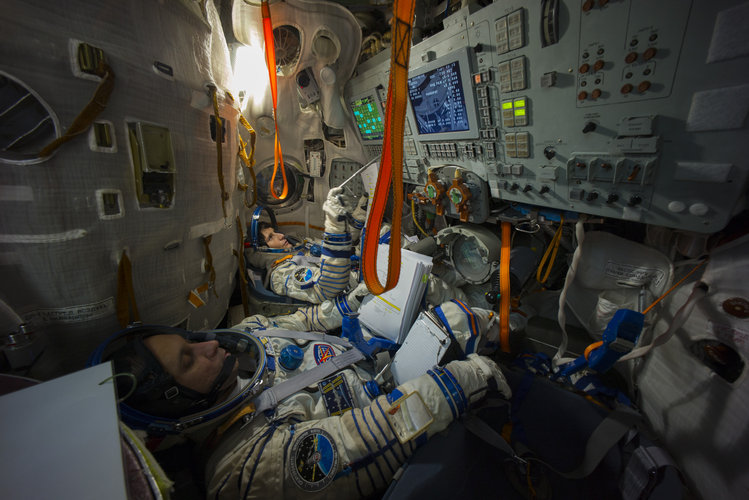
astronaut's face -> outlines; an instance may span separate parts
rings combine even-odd
[[[173,376],[176,382],[188,388],[203,394],[209,393],[215,380],[221,371],[225,359],[231,354],[220,346],[216,340],[196,343],[189,342],[180,335],[172,334],[156,335],[144,339],[144,344],[151,350],[166,372]],[[232,372],[222,386],[221,391],[231,388],[236,381],[238,370],[238,361],[235,362]]]
[[[270,248],[277,249],[290,248],[292,245],[286,238],[284,234],[276,232],[273,227],[269,227],[262,230],[261,229],[261,233],[265,239],[266,245]]]

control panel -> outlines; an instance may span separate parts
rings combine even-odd
[[[734,7],[709,2],[628,0],[587,0],[579,2],[499,0],[485,7],[467,6],[444,20],[442,30],[412,47],[409,70],[403,177],[428,198],[430,181],[439,176],[441,184],[452,185],[452,172],[470,172],[473,192],[484,191],[487,199],[634,221],[700,232],[713,232],[723,228],[740,204],[747,185],[747,164],[738,146],[746,137],[746,116],[749,110],[749,46],[730,34],[741,32],[741,4]],[[382,127],[390,61],[385,55],[363,62],[345,91],[360,132],[363,146],[369,157],[379,156],[385,132]],[[477,203],[478,195],[458,208],[449,202],[444,208],[447,215],[482,223],[485,208]]]

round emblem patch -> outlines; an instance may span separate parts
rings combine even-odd
[[[331,358],[336,356],[336,352],[332,346],[328,344],[314,344],[313,352],[315,361],[317,365],[324,363]]]
[[[291,476],[298,487],[306,491],[318,491],[329,485],[333,480],[338,470],[339,460],[335,443],[332,437],[325,431],[321,429],[308,429],[297,438],[292,447],[291,455],[292,459],[289,464]]]

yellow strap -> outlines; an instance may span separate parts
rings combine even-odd
[[[101,61],[97,72],[102,78],[92,98],[74,120],[63,136],[55,139],[41,150],[40,157],[46,157],[50,155],[64,143],[85,132],[91,125],[96,118],[106,107],[111,94],[113,90],[115,77],[111,68],[105,62]]]
[[[557,255],[561,240],[563,224],[564,224],[564,217],[561,216],[560,221],[560,225],[549,244],[540,262],[537,270],[536,279],[540,284],[544,284],[547,280],[549,276]],[[543,268],[551,253],[551,256],[543,278],[541,276],[543,272]]]
[[[416,218],[415,211],[415,202],[413,198],[411,200],[411,206],[412,218],[415,225],[421,232],[425,237],[429,237],[429,236],[426,232],[419,224]]]
[[[140,321],[140,317],[135,298],[132,277],[132,267],[126,250],[123,250],[118,267],[117,295],[116,302],[116,312],[119,324],[123,328],[134,321]],[[131,318],[131,309],[132,311],[132,321]]]
[[[220,438],[227,430],[241,418],[245,415],[255,413],[255,407],[253,403],[249,403],[249,404],[243,407],[236,413],[226,422],[218,427],[215,438]]]
[[[219,111],[217,93],[216,87],[211,86],[210,89],[213,103],[215,118],[215,135],[217,147],[217,172],[221,194],[221,199],[223,216],[227,217],[225,201],[229,199],[229,195],[226,193],[223,174],[222,147],[223,138],[222,121],[219,115]]]
[[[254,157],[255,151],[256,133],[253,128],[240,112],[239,119],[239,123],[247,129],[250,135],[250,150],[249,155],[246,151],[247,144],[239,134],[240,149],[239,147],[238,155],[250,172],[253,187],[252,192],[253,197],[251,202],[248,203],[245,196],[245,204],[249,209],[257,203],[257,181],[254,169],[255,161]],[[247,185],[240,185],[240,189],[247,191]]]
[[[503,221],[501,227],[502,234],[501,235],[500,272],[500,297],[499,312],[500,334],[500,345],[503,352],[510,353],[509,335],[510,297],[511,292],[510,287],[510,269],[511,233],[512,227],[510,222]]]
[[[287,255],[287,256],[280,258],[273,262],[272,266],[270,267],[274,267],[289,259],[290,259],[294,256],[290,255]]]

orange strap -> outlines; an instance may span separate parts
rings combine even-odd
[[[709,260],[704,260],[695,267],[686,275],[662,295],[643,311],[643,315],[648,313],[651,309],[668,295],[677,287],[701,267]]]
[[[91,125],[99,114],[105,110],[114,87],[115,77],[113,71],[105,62],[101,61],[96,74],[102,78],[92,98],[76,117],[63,135],[53,141],[42,149],[39,155],[41,158],[49,156],[64,143],[87,131]]]
[[[273,262],[271,267],[274,267],[289,259],[290,259],[294,256],[292,255],[287,255],[287,256],[280,258]]]
[[[499,313],[500,335],[500,345],[503,352],[510,353],[509,333],[510,299],[511,292],[510,285],[510,251],[511,233],[512,227],[510,222],[502,221],[501,232],[500,275],[500,296]]]
[[[598,341],[593,343],[586,347],[584,351],[584,357],[587,361],[589,358],[589,356],[592,351],[603,345],[603,341]]]
[[[407,82],[414,8],[414,0],[395,0],[393,7],[391,61],[384,133],[385,137],[376,186],[366,230],[362,260],[364,280],[371,293],[378,295],[393,288],[399,280],[401,251],[400,247],[401,217],[403,198],[402,165],[404,124],[407,99]],[[379,236],[388,197],[391,190],[393,195],[393,205],[391,235],[389,246],[389,257],[386,284],[382,285],[377,274],[377,256],[379,248]]]
[[[261,5],[266,62],[269,74],[273,108],[273,113],[275,128],[274,161],[274,168],[270,183],[269,189],[274,199],[283,200],[288,196],[288,184],[279,137],[277,115],[277,85],[276,64],[273,31],[269,5],[268,0],[262,0]],[[280,196],[276,194],[275,181],[279,166],[281,169],[283,181],[283,187]]]

